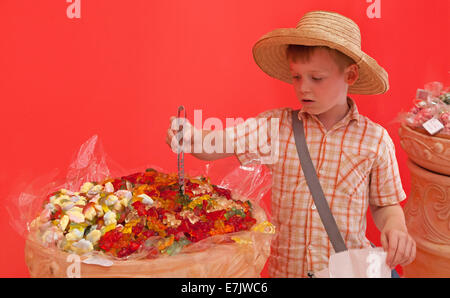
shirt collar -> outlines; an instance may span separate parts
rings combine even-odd
[[[358,109],[355,102],[349,97],[347,97],[347,102],[349,106],[350,110],[347,113],[343,119],[338,122],[346,125],[350,123],[351,120],[355,120],[357,125],[361,124],[360,123],[360,115],[358,111]],[[307,114],[308,115],[318,121],[319,121],[315,115],[312,115],[305,111],[304,112],[303,106],[299,114],[303,119],[306,119]]]

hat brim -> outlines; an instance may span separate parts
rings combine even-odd
[[[290,72],[286,54],[286,49],[289,44],[312,46],[327,46],[343,53],[353,59],[359,67],[359,77],[355,83],[349,87],[348,92],[352,94],[361,94],[368,95],[383,94],[389,90],[388,74],[374,59],[360,50],[350,43],[344,45],[327,40],[319,39],[313,36],[309,36],[308,32],[300,32],[293,28],[281,28],[273,31],[263,36],[253,47],[253,56],[256,63],[262,70],[270,76],[285,82],[292,84],[292,76]]]

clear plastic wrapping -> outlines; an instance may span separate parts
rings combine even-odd
[[[410,127],[420,130],[426,131],[430,134],[434,134],[439,133],[445,135],[450,135],[450,87],[444,88],[443,84],[439,82],[430,82],[425,85],[423,89],[418,89],[415,97],[413,101],[413,106],[411,110],[405,113],[400,113],[398,119],[402,123],[404,123]],[[433,123],[433,128],[428,128],[426,123]]]
[[[103,150],[96,135],[83,144],[66,172],[60,174],[56,171],[31,183],[18,194],[12,196],[15,207],[10,209],[12,226],[26,238],[25,258],[32,277],[259,277],[269,255],[271,242],[276,228],[270,223],[265,209],[260,204],[263,196],[269,191],[271,183],[270,172],[262,165],[236,167],[224,173],[216,169],[214,164],[206,164],[204,169],[196,169],[197,177],[188,172],[186,180],[190,187],[186,198],[176,194],[177,180],[176,174],[168,173],[156,166],[147,165],[137,171],[126,170],[111,161]],[[210,175],[216,177],[212,181]]]

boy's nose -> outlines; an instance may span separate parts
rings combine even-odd
[[[309,92],[310,90],[310,88],[307,82],[304,81],[306,80],[301,80],[295,84],[295,89],[300,92],[304,94]]]

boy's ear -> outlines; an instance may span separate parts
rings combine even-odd
[[[346,68],[344,73],[345,77],[345,82],[349,85],[351,86],[352,85],[356,82],[359,76],[359,69],[357,65],[356,64],[352,64]]]

